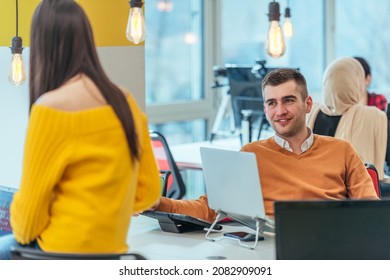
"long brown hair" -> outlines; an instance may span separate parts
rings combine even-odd
[[[130,150],[130,155],[132,159],[139,159],[139,145],[133,116],[125,96],[118,87],[111,82],[105,73],[99,61],[94,42],[92,29],[86,15],[81,7],[74,0],[43,0],[38,6],[34,14],[32,22],[31,33],[30,66],[30,109],[34,102],[43,94],[48,91],[58,88],[74,76],[82,73],[89,77],[97,86],[108,104],[112,106],[124,129]]]

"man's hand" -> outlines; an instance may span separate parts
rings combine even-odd
[[[158,207],[160,203],[160,199],[159,199],[146,211],[154,211],[157,207],[158,209]],[[133,216],[135,217],[139,216],[142,212],[137,212],[133,213]]]

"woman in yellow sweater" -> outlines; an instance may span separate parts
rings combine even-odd
[[[39,5],[33,17],[31,35],[30,70],[30,118],[26,138],[21,185],[19,192],[15,194],[11,209],[11,223],[14,233],[0,239],[0,259],[10,258],[9,250],[11,246],[20,244],[40,249],[44,251],[91,253],[118,253],[127,251],[126,238],[132,214],[149,208],[158,198],[160,194],[159,176],[150,141],[146,116],[140,109],[129,92],[114,85],[105,74],[99,62],[95,48],[91,27],[84,12],[76,2],[71,0],[44,0]]]

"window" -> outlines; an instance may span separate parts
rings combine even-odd
[[[206,137],[205,133],[206,131],[206,122],[201,119],[197,120],[178,122],[170,122],[162,124],[150,125],[150,129],[153,130],[158,131],[164,135],[169,135],[169,139],[167,141],[169,145],[172,145],[189,142],[195,142],[204,140]],[[202,132],[197,134],[193,134],[193,131]]]
[[[266,60],[267,67],[297,67],[306,77],[311,94],[320,92],[324,67],[324,41],[324,1],[290,0],[290,6],[295,32],[293,37],[287,41],[287,53],[279,59],[273,59],[266,55],[264,44],[269,25],[267,14],[269,1],[248,0],[240,2],[233,0],[147,0],[145,4],[147,35],[145,50],[146,62],[146,104],[150,123],[165,131],[168,139],[172,138],[183,143],[200,140],[198,135],[208,136],[205,131],[187,131],[186,125],[198,129],[210,129],[221,99],[217,92],[209,88],[214,79],[213,70],[214,65],[222,66],[227,63],[254,65],[256,60]],[[288,1],[279,1],[282,15],[280,22],[284,22],[284,10]],[[190,124],[201,120],[205,125]],[[160,9],[168,4],[168,10]],[[169,122],[169,128],[163,128]]]
[[[146,7],[148,35],[145,48],[146,56],[146,104],[151,105],[158,103],[199,100],[205,96],[202,89],[203,75],[203,60],[202,55],[203,39],[202,22],[203,24],[202,1],[198,0],[184,0],[174,1],[151,0],[145,1]],[[169,8],[162,9],[162,3],[169,5]]]
[[[371,89],[383,93],[390,93],[390,74],[388,70],[388,64],[390,60],[390,54],[389,50],[390,42],[390,31],[387,17],[390,12],[390,2],[386,0],[369,1],[357,0],[353,2],[353,9],[351,6],[352,2],[345,0],[335,1],[335,19],[336,23],[335,34],[335,47],[336,57],[351,56],[360,56],[365,58],[370,63],[372,75]]]
[[[324,67],[324,33],[323,31],[324,15],[323,1],[301,0],[292,0],[288,2],[291,9],[291,20],[294,26],[294,36],[286,40],[286,51],[285,55],[278,59],[274,59],[267,55],[265,49],[265,41],[269,26],[268,15],[268,5],[270,1],[247,0],[239,3],[234,0],[223,0],[221,3],[222,7],[221,18],[221,25],[222,51],[223,63],[254,65],[257,60],[266,60],[266,66],[271,67],[288,67],[299,68],[307,79],[309,90],[311,92],[319,92],[321,87],[322,78],[322,74]],[[288,1],[279,1],[281,15],[280,19],[282,25],[284,21],[284,11]]]
[[[146,67],[146,103],[149,120],[153,127],[164,134],[170,143],[181,143],[205,140],[207,122],[212,115],[211,108],[205,89],[205,63],[204,52],[205,46],[204,21],[204,0],[147,0],[145,5],[147,32],[147,38],[145,47]]]

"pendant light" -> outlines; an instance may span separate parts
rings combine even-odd
[[[18,86],[24,83],[26,79],[26,75],[25,68],[22,55],[23,48],[22,45],[22,38],[18,36],[18,0],[16,0],[16,34],[17,35],[12,38],[12,43],[11,47],[12,57],[10,69],[8,78],[11,84]]]
[[[282,56],[285,52],[285,45],[283,33],[282,29],[279,22],[280,18],[280,8],[279,3],[274,1],[269,3],[269,11],[268,15],[270,23],[266,44],[266,50],[269,55],[274,58],[278,58]]]
[[[127,39],[135,44],[139,44],[140,42],[144,41],[145,37],[146,30],[145,26],[145,22],[142,8],[143,4],[142,0],[130,0],[129,2],[130,6],[130,10],[129,15],[126,32],[126,35]]]
[[[289,7],[289,1],[287,1],[287,6],[285,10],[285,19],[284,23],[283,28],[284,35],[288,38],[290,38],[292,37],[294,33],[293,30],[293,26],[291,20],[291,11]]]

